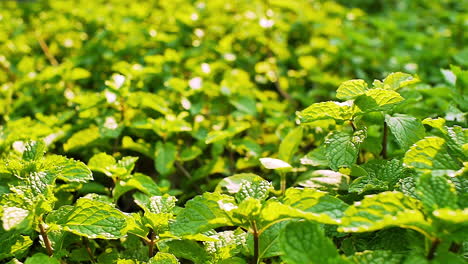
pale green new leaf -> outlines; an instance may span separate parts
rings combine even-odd
[[[400,72],[396,72],[387,76],[383,81],[383,86],[382,88],[386,89],[397,90],[404,87],[412,84],[417,83],[420,81],[418,77],[414,77],[413,75],[405,73]]]
[[[391,110],[395,105],[403,101],[404,99],[400,94],[396,92],[391,90],[381,89],[373,89],[367,91],[362,95],[355,99],[355,104],[362,112],[385,111]]]
[[[292,166],[288,163],[282,160],[273,158],[261,158],[260,161],[263,166],[268,169],[278,170],[282,170],[292,168]]]
[[[147,264],[178,264],[180,263],[175,256],[169,253],[158,252],[158,253],[147,262]]]
[[[407,149],[417,141],[421,139],[425,136],[425,130],[421,122],[417,119],[413,117],[406,115],[396,114],[392,116],[388,115],[385,116],[385,122],[387,123],[388,127],[400,146],[405,149]]]
[[[176,147],[173,143],[169,142],[164,143],[160,141],[156,143],[155,152],[155,159],[154,161],[156,170],[161,174],[161,175],[166,176],[175,170],[173,165],[176,159],[177,151]]]
[[[347,100],[353,99],[365,93],[365,92],[368,88],[367,84],[364,80],[360,79],[356,79],[354,80],[349,80],[342,83],[338,88],[336,92],[336,96],[338,99]]]
[[[338,231],[343,232],[366,232],[373,231],[395,226],[414,229],[425,234],[431,235],[433,231],[429,223],[425,220],[425,216],[421,211],[422,207],[419,201],[413,198],[406,196],[402,193],[398,192],[384,192],[376,195],[368,195],[361,202],[356,202],[345,211],[345,215],[341,220],[341,224]]]
[[[2,217],[3,229],[7,230],[8,231],[22,224],[23,220],[24,222],[30,214],[30,212],[31,211],[16,207],[3,207],[2,209],[3,213]]]
[[[106,203],[84,198],[80,198],[74,206],[63,206],[57,210],[48,215],[47,220],[47,224],[54,224],[60,226],[63,230],[71,232],[78,235],[94,239],[96,238],[107,239],[117,239],[122,237],[126,234],[124,232],[126,228],[126,216],[119,210]]]
[[[331,240],[325,236],[324,232],[321,226],[315,223],[307,221],[302,222],[291,222],[284,228],[280,235],[280,242],[283,253],[281,257],[287,264],[301,264],[308,263],[325,264],[346,263],[346,261],[342,259],[338,253],[336,248]]]

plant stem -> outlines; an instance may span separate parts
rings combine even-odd
[[[441,241],[437,238],[433,240],[432,241],[431,248],[429,250],[427,257],[428,260],[432,260],[434,258],[436,250]]]
[[[256,223],[254,220],[252,223],[253,234],[254,250],[254,255],[252,264],[257,264],[259,261],[259,235]]]
[[[50,241],[48,237],[45,229],[42,223],[39,223],[40,235],[42,236],[46,249],[48,255],[51,256],[53,255],[53,250]]]
[[[191,175],[180,162],[176,160],[174,163],[176,166],[184,175],[185,176],[189,179],[193,178],[192,177]]]
[[[450,252],[457,253],[459,252],[461,248],[461,244],[453,242],[452,242],[449,249]]]
[[[58,66],[59,64],[55,57],[51,54],[47,44],[46,43],[39,35],[40,34],[36,34],[36,38],[43,52],[46,56],[50,63],[54,66]]]
[[[384,120],[383,133],[382,144],[382,148],[381,155],[383,159],[387,159],[387,149],[388,131],[388,127],[386,122]]]
[[[95,258],[94,260],[94,255],[90,247],[88,239],[86,237],[82,237],[82,241],[85,248],[90,258],[90,260],[92,263],[96,263]]]
[[[280,183],[281,195],[284,195],[286,190],[286,173],[284,172],[279,172],[280,174]]]
[[[356,127],[353,121],[351,120],[349,121],[351,126],[353,130],[354,133],[356,131]]]
[[[150,229],[149,236],[150,241],[149,242],[149,250],[148,252],[149,258],[152,258],[154,255],[155,236],[154,230],[152,229]]]

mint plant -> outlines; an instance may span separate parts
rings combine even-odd
[[[465,263],[467,254],[467,104],[466,2],[405,0],[396,2],[351,0],[238,1],[234,4],[221,0],[199,1],[53,1],[0,1],[0,263],[241,263]]]

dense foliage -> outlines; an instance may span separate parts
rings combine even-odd
[[[283,0],[251,1],[204,1],[172,0],[135,2],[121,0],[103,1],[0,1],[0,262],[21,263],[367,263],[464,263],[468,254],[468,132],[467,128],[468,94],[468,1],[367,1]]]

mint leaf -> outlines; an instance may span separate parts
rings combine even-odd
[[[433,234],[432,226],[426,220],[424,215],[421,211],[421,206],[418,200],[406,196],[399,192],[384,192],[376,195],[368,195],[361,202],[356,202],[345,211],[344,216],[341,220],[341,224],[337,231],[344,232],[366,232],[373,231],[394,226],[409,228],[413,228],[420,232],[421,230],[427,234]]]
[[[431,136],[420,140],[413,145],[405,154],[403,161],[408,167],[412,167],[417,169],[426,170],[457,170],[461,168],[460,162],[451,156],[448,151],[447,147],[446,142],[443,138]]]
[[[396,114],[392,116],[386,115],[385,118],[385,122],[387,123],[388,127],[400,146],[404,149],[407,149],[417,141],[421,139],[425,136],[425,130],[421,122],[415,118],[407,115]]]
[[[68,152],[69,151],[74,151],[77,149],[84,147],[89,144],[100,138],[99,128],[98,127],[94,125],[90,127],[77,132],[71,137],[67,140],[67,142],[63,145],[64,151]]]
[[[94,239],[96,238],[107,239],[117,239],[122,237],[126,234],[124,232],[126,225],[126,216],[120,211],[108,204],[94,200],[84,198],[80,198],[74,206],[63,206],[47,216],[46,221],[49,224],[53,224],[57,225],[64,230],[82,236]]]
[[[3,232],[0,236],[0,260],[20,255],[26,251],[31,245],[32,247],[33,242],[29,236],[22,235],[18,232]]]
[[[364,113],[368,112],[379,111],[388,111],[392,109],[395,105],[403,101],[404,99],[400,94],[396,92],[391,90],[379,89],[373,89],[367,91],[362,95],[355,99],[355,105]]]
[[[364,130],[359,130],[352,134],[347,132],[339,131],[334,131],[328,135],[325,142],[326,148],[326,154],[329,164],[332,169],[336,171],[341,167],[350,167],[356,162],[359,151],[359,146],[363,141],[366,136]]]
[[[44,264],[60,264],[60,261],[57,259],[53,257],[50,257],[42,253],[37,253],[32,256],[27,258],[24,264],[35,264],[39,263]]]
[[[383,81],[383,86],[382,88],[386,89],[397,90],[404,87],[412,84],[420,82],[419,78],[415,77],[410,74],[399,72],[394,72],[396,73],[392,73],[386,77]]]
[[[180,263],[174,255],[167,253],[159,252],[146,263],[148,264],[178,264]]]
[[[336,96],[338,99],[347,100],[354,99],[359,96],[365,93],[365,92],[368,88],[367,84],[364,80],[358,79],[355,80],[349,80],[342,83],[338,88],[336,92]]]
[[[396,254],[391,251],[387,250],[381,250],[369,251],[367,250],[363,252],[359,252],[352,256],[351,260],[353,263],[366,264],[379,264],[383,263],[388,264],[398,264],[402,263],[403,257],[404,256],[400,254]]]
[[[176,159],[177,151],[176,146],[172,143],[170,142],[164,143],[160,141],[156,143],[155,152],[155,159],[154,161],[156,170],[161,174],[161,175],[166,176],[174,171],[174,167],[173,165]]]
[[[264,179],[263,178],[255,174],[251,173],[242,173],[240,174],[236,174],[232,176],[222,179],[218,184],[215,190],[216,192],[220,192],[225,191],[228,193],[233,194],[238,193],[244,181],[252,182],[255,181],[261,181]]]
[[[287,162],[290,163],[294,154],[297,150],[302,140],[303,134],[303,128],[301,127],[297,127],[293,129],[292,129],[282,141],[279,147],[278,158]]]
[[[181,213],[177,215],[175,222],[171,224],[170,228],[173,233],[177,235],[184,235],[200,233],[217,227],[232,225],[228,212],[236,208],[235,201],[233,197],[217,193],[205,193],[201,196],[198,196],[187,202]]]
[[[28,161],[35,161],[39,160],[44,156],[46,147],[45,143],[41,140],[39,141],[31,141],[26,144],[25,149],[23,153],[23,160]]]
[[[316,223],[307,221],[303,222],[292,222],[286,225],[280,235],[280,242],[283,253],[281,257],[286,263],[292,264],[317,263],[317,264],[321,263],[325,264],[328,263],[332,264],[339,263],[347,263],[339,255],[332,241],[326,237],[322,228]]]
[[[456,191],[454,185],[449,182],[445,177],[441,176],[437,176],[430,174],[426,174],[420,176],[416,184],[416,193],[418,197],[421,201],[423,205],[427,212],[431,212],[437,209],[447,208],[454,209],[458,209],[457,202],[457,196]]]
[[[349,104],[345,103],[341,103],[333,101],[326,101],[328,102],[315,103],[308,107],[302,111],[296,113],[300,119],[301,123],[306,123],[318,120],[330,119],[339,120],[347,120],[351,119],[353,113],[352,108]]]

